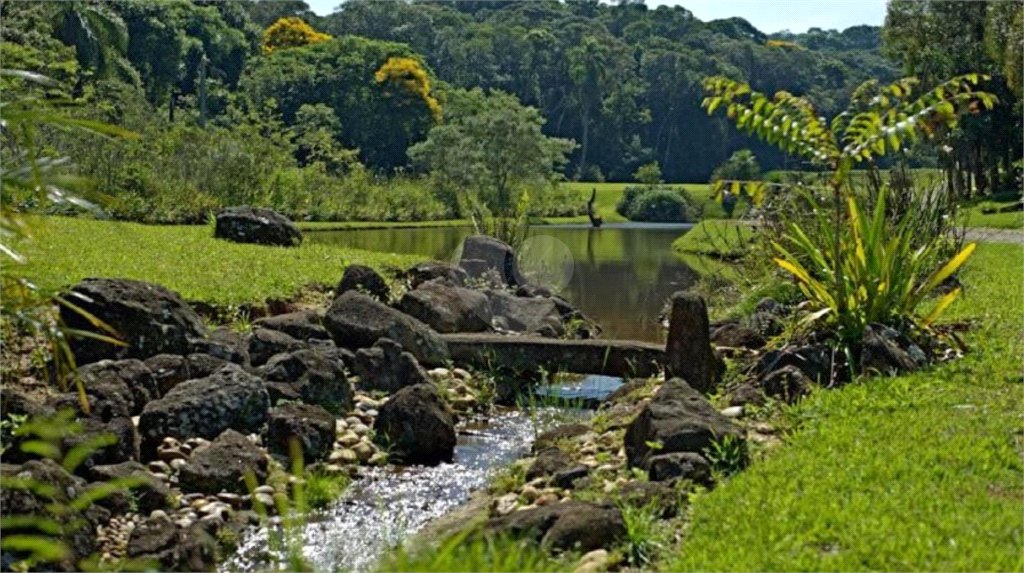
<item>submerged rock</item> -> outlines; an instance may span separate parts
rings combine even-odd
[[[302,243],[302,234],[290,219],[273,210],[246,206],[225,208],[217,213],[214,237],[240,243],[250,243],[277,246],[296,246]]]

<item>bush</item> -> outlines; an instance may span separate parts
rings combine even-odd
[[[759,179],[761,174],[760,166],[756,158],[750,150],[744,149],[735,152],[724,162],[717,167],[713,172],[710,179],[711,183],[721,180],[732,180],[749,181]]]
[[[662,188],[658,189],[643,190],[638,193],[629,193],[629,188],[623,195],[620,206],[624,204],[625,216],[632,221],[661,222],[690,222],[696,219],[696,210],[693,203],[685,192]]]
[[[648,188],[635,186],[625,187],[619,201],[616,206],[616,212],[624,217],[629,218],[628,212],[629,213],[632,205],[636,199],[638,197],[649,190]]]

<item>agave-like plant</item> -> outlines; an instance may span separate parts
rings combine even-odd
[[[919,319],[916,309],[923,299],[967,260],[977,245],[970,244],[932,271],[938,247],[945,237],[914,237],[909,216],[897,224],[886,224],[884,192],[877,202],[873,216],[866,218],[850,187],[850,174],[855,164],[868,163],[955,125],[961,113],[978,113],[996,104],[996,96],[973,88],[987,76],[969,73],[949,80],[921,94],[916,78],[905,78],[885,86],[874,80],[863,83],[853,94],[849,108],[829,121],[818,115],[808,100],[780,90],[773,98],[751,90],[747,84],[716,76],[704,80],[709,95],[702,101],[709,114],[723,107],[737,127],[791,154],[800,156],[830,173],[826,187],[832,196],[831,222],[827,212],[818,211],[806,229],[797,223],[789,223],[784,245],[775,242],[775,263],[794,277],[813,308],[807,320],[825,319],[838,327],[840,338],[856,345],[867,323],[911,320],[926,328],[958,296],[959,288],[944,296],[929,315]],[[745,195],[757,205],[763,201],[768,182],[720,181],[714,189],[720,198],[728,188],[734,196]],[[820,202],[810,196],[812,206]]]

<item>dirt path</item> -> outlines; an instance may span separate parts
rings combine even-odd
[[[1011,243],[1024,244],[1024,229],[1005,229],[983,228],[968,228],[966,231],[966,240],[970,241],[1004,243]]]

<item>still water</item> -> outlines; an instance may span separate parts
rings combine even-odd
[[[537,266],[556,258],[555,284],[562,295],[602,326],[605,338],[615,338],[662,342],[667,335],[658,318],[668,297],[674,292],[691,286],[705,271],[699,259],[689,258],[686,262],[672,251],[672,242],[690,229],[693,225],[644,223],[607,224],[598,230],[585,225],[548,225],[531,227],[526,245],[537,247],[523,252],[541,253],[521,262],[525,266]],[[457,262],[462,240],[473,233],[469,227],[429,227],[422,228],[361,229],[305,233],[306,240],[319,243],[331,243],[372,251],[424,255],[434,259]]]

